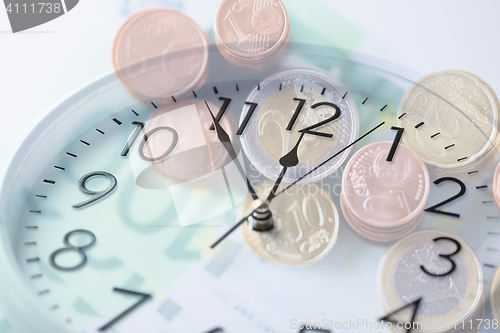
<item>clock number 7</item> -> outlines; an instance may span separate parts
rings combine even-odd
[[[146,294],[144,293],[132,291],[115,287],[113,290],[114,292],[118,292],[130,295],[141,296],[140,300],[135,303],[131,306],[118,315],[106,324],[98,329],[99,332],[103,332],[107,330],[116,323],[130,313],[152,297],[150,294]]]
[[[393,159],[398,146],[401,140],[404,130],[404,128],[403,128],[392,126],[391,129],[393,130],[397,130],[397,132],[395,138],[388,155],[385,161],[392,162]]]

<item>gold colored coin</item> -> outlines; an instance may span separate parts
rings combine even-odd
[[[403,142],[419,154],[426,163],[447,169],[460,169],[475,162],[480,162],[492,149],[497,139],[498,124],[498,110],[499,104],[497,96],[490,86],[473,74],[458,70],[447,70],[427,75],[415,82],[406,92],[400,103],[398,111],[398,126],[404,128]]]
[[[497,320],[497,323],[500,322],[500,267],[495,274],[495,275],[492,281],[491,288],[490,302],[491,306],[491,310],[493,318]]]
[[[312,184],[295,186],[274,198],[270,205],[275,225],[272,230],[264,232],[253,231],[251,221],[242,225],[243,236],[246,242],[254,252],[263,259],[275,261],[291,265],[302,265],[314,263],[324,257],[333,247],[338,237],[339,219],[337,208],[328,194],[316,185]],[[265,181],[257,186],[256,190],[260,197],[266,197],[272,188],[273,183]],[[252,201],[249,197],[243,204],[241,216],[249,214],[252,210]],[[277,191],[282,191],[283,186]]]
[[[294,86],[290,86],[276,92],[265,102],[260,111],[258,118],[258,132],[259,142],[268,155],[277,161],[294,147],[301,134],[299,130],[308,127],[328,118],[335,114],[335,109],[330,107],[324,107],[312,110],[311,106],[321,102],[329,102],[329,99],[319,91],[310,87]],[[310,135],[305,136],[299,147],[298,152],[299,162],[298,167],[310,165],[322,160],[328,155],[336,144],[339,133],[339,122],[333,122],[330,126],[326,126],[320,131],[334,135],[332,139]],[[296,99],[304,99],[305,103],[301,111],[292,131],[285,130],[299,104]]]

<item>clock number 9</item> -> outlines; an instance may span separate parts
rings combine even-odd
[[[90,204],[96,201],[101,199],[112,192],[115,188],[117,184],[116,178],[111,174],[107,172],[103,171],[94,171],[89,173],[88,173],[81,177],[78,183],[79,190],[84,193],[90,195],[95,196],[93,198],[81,203],[73,205],[73,208],[80,208]],[[110,182],[107,188],[101,191],[91,191],[86,187],[86,183],[90,178],[95,177],[100,177],[98,176],[107,178]]]
[[[56,269],[63,271],[71,271],[76,270],[84,266],[87,261],[87,257],[85,253],[85,249],[87,249],[95,243],[96,239],[95,235],[91,231],[81,229],[77,229],[67,233],[64,238],[64,243],[69,246],[57,250],[53,252],[50,256],[50,264]],[[71,252],[69,251],[77,252],[80,256],[80,261],[77,265],[73,266],[62,266],[56,263],[56,259],[58,255],[64,252]],[[75,246],[70,243],[70,237],[73,235],[78,233],[87,235],[91,238],[87,245],[81,246]]]
[[[456,270],[456,263],[450,258],[454,255],[458,254],[461,250],[461,244],[457,241],[451,238],[447,237],[438,237],[434,239],[433,240],[433,241],[446,240],[453,242],[456,246],[456,251],[450,254],[445,255],[443,254],[439,254],[439,257],[445,258],[449,261],[450,261],[452,265],[451,270],[443,274],[435,274],[428,271],[427,271],[423,265],[420,266],[423,271],[427,274],[434,277],[443,277],[448,275],[452,273]]]
[[[146,133],[145,133],[143,138],[140,144],[139,150],[139,154],[142,159],[149,162],[157,162],[162,160],[171,154],[177,144],[178,140],[178,133],[173,128],[165,126],[161,126],[153,129]],[[165,130],[171,132],[173,136],[170,146],[166,149],[164,153],[157,157],[149,157],[145,156],[144,151],[144,147],[151,136],[155,133],[162,130]],[[126,157],[137,139],[140,133],[140,132],[144,130],[144,123],[135,121],[131,123],[137,127],[129,140],[122,151],[121,154],[122,157]]]

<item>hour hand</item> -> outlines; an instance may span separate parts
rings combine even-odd
[[[280,159],[279,162],[283,167],[282,171],[275,183],[270,193],[267,198],[267,201],[271,201],[276,195],[276,192],[286,172],[289,167],[294,167],[299,164],[298,153],[298,148],[306,132],[303,132],[299,138],[294,148]]]
[[[205,103],[208,109],[213,121],[218,138],[221,142],[232,159],[235,163],[239,171],[242,176],[246,181],[248,189],[252,196],[253,200],[258,200],[259,198],[256,193],[245,173],[240,163],[229,136],[214,116],[206,100]]]

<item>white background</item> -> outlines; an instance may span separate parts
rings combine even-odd
[[[82,0],[71,12],[55,20],[21,33],[12,34],[6,12],[0,8],[0,156],[4,156],[32,121],[46,109],[66,96],[102,76],[112,71],[111,54],[112,43],[117,31],[126,18],[123,12],[124,0]],[[422,75],[435,71],[453,68],[467,70],[481,77],[500,93],[500,46],[498,42],[500,2],[494,0],[468,1],[446,0],[417,0],[411,1],[389,0],[354,0],[344,1],[322,0],[358,27],[379,45],[375,49],[365,44],[362,51],[403,65]],[[186,2],[183,12],[194,18],[204,30],[210,29],[218,0],[191,0]],[[303,2],[305,7],[311,1],[321,0],[308,0]],[[311,18],[311,24],[322,24]],[[4,166],[5,160],[0,158],[0,166]]]

